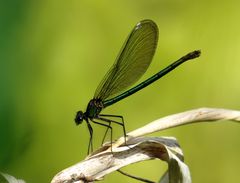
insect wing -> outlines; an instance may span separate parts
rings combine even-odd
[[[103,100],[103,101],[113,97],[122,92],[139,80],[141,76],[145,73],[151,62],[155,52],[157,46],[158,36],[158,27],[153,21],[149,20],[143,20],[136,25],[130,34],[123,46],[115,62],[106,75],[98,87],[93,98],[97,98]]]

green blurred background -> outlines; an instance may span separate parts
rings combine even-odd
[[[101,79],[114,61],[126,37],[136,23],[141,20],[146,18],[154,20],[158,25],[160,30],[159,43],[154,60],[147,72],[141,80],[145,79],[188,52],[197,49],[202,49],[202,56],[194,61],[185,64],[162,79],[140,92],[106,109],[104,113],[125,115],[126,129],[130,131],[161,117],[171,114],[199,107],[215,107],[235,109],[240,109],[240,75],[239,71],[240,63],[240,26],[239,22],[240,14],[239,8],[240,2],[236,0],[211,1],[173,0],[124,0],[120,1],[108,0],[99,1],[89,0],[44,0],[40,1],[20,0],[0,0],[0,170],[16,177],[24,179],[28,183],[32,182],[36,183],[49,182],[57,172],[83,159],[86,155],[89,134],[85,123],[76,127],[73,120],[77,110],[84,110]],[[173,136],[177,137],[185,153],[186,161],[190,168],[193,182],[197,183],[208,182],[216,182],[220,183],[235,182],[240,179],[239,171],[240,167],[240,141],[239,136],[240,128],[238,124],[226,121],[212,124],[199,124],[180,127],[152,134],[156,136]],[[156,160],[129,166],[124,170],[156,181],[168,166],[162,162]],[[114,172],[105,178],[104,182],[137,182]],[[95,132],[95,147],[99,144],[104,130],[100,127],[94,126]],[[121,135],[123,130],[119,127],[114,126],[115,137]]]

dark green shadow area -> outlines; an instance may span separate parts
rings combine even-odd
[[[30,2],[29,0],[17,1],[19,0],[4,0],[0,2],[0,66],[1,70],[0,75],[0,120],[0,171],[5,169],[18,158],[21,157],[28,148],[30,144],[31,140],[32,133],[31,127],[25,127],[26,123],[24,119],[19,118],[21,115],[18,110],[19,106],[18,101],[19,96],[18,91],[19,87],[24,87],[24,85],[20,84],[20,81],[24,82],[20,76],[19,66],[22,60],[18,56],[21,50],[19,40],[19,27],[24,26],[24,19],[27,6]],[[23,124],[21,128],[21,123]],[[24,72],[23,70],[20,72]]]

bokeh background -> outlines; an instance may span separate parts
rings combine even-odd
[[[155,73],[183,55],[196,49],[202,49],[202,56],[194,61],[187,63],[152,85],[136,94],[106,109],[104,113],[125,115],[126,129],[130,131],[161,117],[171,114],[199,107],[214,107],[236,109],[240,109],[240,26],[239,22],[240,14],[239,8],[240,2],[236,0],[211,1],[173,0],[124,0],[120,1],[108,0],[99,1],[95,0],[44,0],[40,1],[20,0],[0,0],[0,170],[31,183],[50,182],[53,176],[61,170],[83,159],[86,155],[89,134],[85,123],[77,127],[73,121],[76,111],[85,109],[97,86],[115,59],[125,39],[135,24],[142,19],[152,19],[158,24],[160,31],[158,48],[151,66],[141,80],[145,79]],[[225,121],[212,124],[205,123],[180,127],[153,134],[155,136],[172,136],[177,137],[184,151],[186,162],[190,168],[194,183],[211,182],[225,183],[239,181],[240,157],[240,141],[239,137],[240,127],[237,123]],[[156,160],[125,167],[125,171],[156,181],[167,168],[166,163]],[[114,172],[105,178],[104,182],[137,182]],[[94,125],[95,133],[94,143],[96,148],[99,144],[104,130]],[[116,138],[122,134],[122,129],[114,125],[114,134]]]

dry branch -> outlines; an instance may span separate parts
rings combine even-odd
[[[169,166],[168,171],[163,177],[160,182],[191,182],[190,173],[187,166],[183,162],[183,154],[175,138],[159,137],[141,137],[148,134],[177,126],[200,122],[210,122],[221,120],[227,120],[239,122],[240,120],[240,111],[224,109],[210,108],[201,108],[172,115],[159,119],[148,124],[127,134],[127,145],[124,144],[124,138],[122,137],[117,140],[112,146],[112,153],[109,147],[109,143],[98,149],[84,160],[58,173],[53,179],[51,183],[93,182],[97,180],[101,180],[106,175],[123,167],[136,162],[157,158],[167,162]]]

